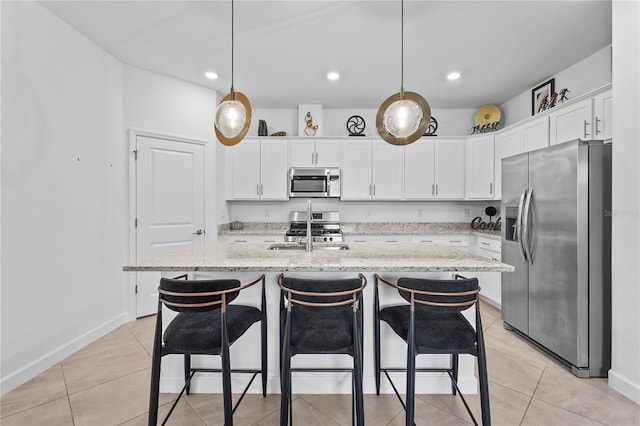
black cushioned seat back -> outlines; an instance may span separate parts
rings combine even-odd
[[[182,280],[161,278],[160,283],[160,289],[163,290],[176,293],[205,293],[216,292],[231,289],[238,288],[242,285],[239,280],[231,279],[205,280]],[[164,295],[162,296],[167,302],[185,304],[206,303],[221,300],[221,295],[211,296],[178,296]],[[219,309],[221,304],[204,307],[181,307],[166,305],[169,309],[180,312],[190,311],[195,312],[201,312]],[[231,292],[226,295],[226,302],[229,303],[238,296],[238,292]]]
[[[415,290],[442,293],[452,293],[452,296],[435,296],[431,295],[415,294],[415,299],[420,300],[438,303],[458,303],[474,301],[478,295],[474,294],[461,296],[454,293],[472,291],[478,289],[478,281],[476,278],[453,280],[441,280],[410,278],[400,278],[398,281],[398,286]],[[459,312],[468,308],[470,306],[438,306],[416,303],[416,309],[444,313]],[[407,301],[411,302],[411,293],[399,290],[400,295]]]

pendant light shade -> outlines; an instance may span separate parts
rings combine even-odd
[[[403,46],[404,8],[401,0],[402,15],[401,60],[401,87],[400,92],[392,95],[383,102],[378,111],[376,118],[376,127],[379,134],[384,140],[391,144],[398,145],[405,145],[413,142],[420,138],[426,131],[431,119],[431,112],[430,107],[426,100],[420,95],[414,92],[405,92],[403,84]]]
[[[227,146],[231,146],[240,142],[247,134],[251,121],[251,106],[249,100],[243,93],[235,91],[233,83],[234,69],[234,2],[232,0],[231,5],[232,14],[231,23],[232,32],[231,37],[232,41],[231,74],[231,86],[230,93],[223,98],[216,109],[215,120],[215,132],[218,139],[221,143]]]

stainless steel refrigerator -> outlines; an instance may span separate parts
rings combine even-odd
[[[502,230],[502,261],[515,266],[515,272],[502,274],[502,316],[505,328],[516,330],[569,365],[577,377],[606,377],[610,366],[611,314],[611,144],[600,141],[586,141],[576,140],[502,159],[502,215],[505,219]]]

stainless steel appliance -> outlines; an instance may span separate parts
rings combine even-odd
[[[316,212],[312,212],[311,232],[312,242],[343,242],[343,233],[340,228],[339,212],[335,211],[320,211]],[[285,236],[285,242],[298,242],[306,239],[307,231],[307,223],[308,213],[305,211],[292,211],[290,214],[290,227]]]
[[[339,198],[341,194],[340,169],[336,168],[291,168],[289,174],[290,191],[289,196],[293,198],[299,197],[310,198]]]
[[[515,266],[515,273],[502,273],[502,316],[506,329],[515,329],[558,357],[571,367],[574,374],[580,377],[605,377],[610,366],[611,314],[611,216],[611,145],[598,141],[583,141],[577,140],[502,159],[502,215],[506,218],[502,232],[502,261]]]

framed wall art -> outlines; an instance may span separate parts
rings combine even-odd
[[[536,114],[545,110],[549,107],[554,91],[555,80],[556,79],[552,78],[536,87],[532,91],[532,115],[536,115]]]

